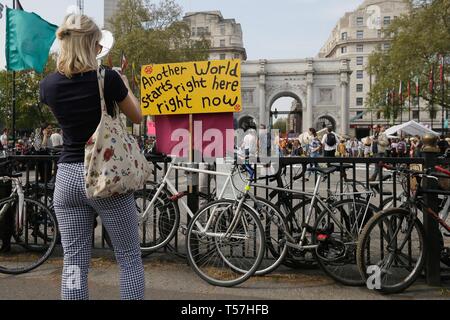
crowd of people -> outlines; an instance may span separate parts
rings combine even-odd
[[[332,127],[327,128],[327,132],[320,137],[314,128],[310,128],[306,137],[302,137],[291,139],[283,138],[279,139],[278,146],[279,155],[282,156],[332,157],[420,157],[423,144],[421,136],[398,136],[400,137],[387,136],[385,132],[386,127],[377,125],[373,127],[373,135],[360,139],[353,137],[343,137],[333,132]],[[450,137],[440,136],[438,143],[441,154],[444,154],[450,146]]]
[[[16,142],[14,148],[9,130],[10,129],[4,128],[0,137],[0,151],[9,151],[13,150],[13,153],[17,155],[43,154],[47,154],[50,149],[57,150],[63,146],[63,131],[59,128],[55,128],[50,124],[47,123],[31,132],[20,134],[16,134]],[[156,140],[153,136],[145,138],[137,137],[140,146],[143,151],[150,152],[155,146]]]

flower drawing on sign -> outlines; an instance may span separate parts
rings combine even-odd
[[[235,111],[240,111],[241,107],[240,108],[240,104],[236,104],[234,108]]]
[[[94,144],[94,140],[93,137],[90,137],[90,138],[87,142],[86,144],[89,145],[93,145]]]
[[[113,180],[113,183],[116,183],[120,181],[121,180],[120,176],[115,176]]]
[[[150,65],[148,66],[144,69],[144,72],[148,75],[152,74],[153,70],[153,66]]]
[[[114,150],[111,148],[107,148],[104,152],[104,161],[109,161],[112,157],[114,154]]]

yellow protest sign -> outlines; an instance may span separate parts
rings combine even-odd
[[[241,80],[240,73],[241,67],[240,60],[216,60],[207,61],[167,64],[149,65],[142,66],[141,73],[141,108],[144,115],[164,115],[233,112],[240,112],[242,107],[241,98]]]

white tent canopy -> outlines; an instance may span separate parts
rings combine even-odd
[[[411,120],[411,121],[391,127],[387,129],[386,129],[385,133],[389,136],[397,133],[398,134],[405,134],[415,136],[417,135],[422,137],[423,136],[428,133],[438,136],[439,134],[423,125],[414,121],[415,120]]]

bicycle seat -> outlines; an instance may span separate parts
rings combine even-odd
[[[324,168],[316,167],[312,167],[307,169],[308,171],[313,172],[317,172],[325,175],[330,174],[336,171],[337,169],[336,167],[332,166]]]
[[[341,167],[343,170],[352,169],[353,167],[353,165],[348,163],[331,163],[330,166],[336,167],[337,170],[341,170]]]

